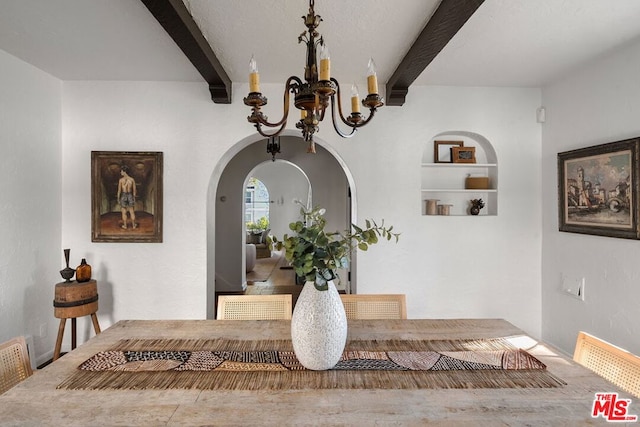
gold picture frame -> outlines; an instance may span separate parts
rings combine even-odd
[[[91,151],[92,172],[91,193],[92,205],[92,242],[121,242],[158,243],[162,242],[163,196],[163,152],[127,152]]]
[[[453,163],[476,163],[475,152],[475,147],[451,147],[451,155]]]

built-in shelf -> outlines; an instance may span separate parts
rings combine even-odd
[[[425,145],[423,157],[425,161],[421,162],[421,186],[422,214],[426,216],[426,199],[437,199],[439,204],[450,204],[450,216],[468,216],[471,199],[482,199],[486,205],[480,212],[480,216],[497,216],[498,196],[498,167],[495,152],[489,142],[479,135],[465,132],[460,132],[454,134],[440,135]],[[440,140],[463,141],[465,146],[476,146],[476,157],[480,163],[433,163],[433,140]],[[465,189],[465,179],[469,177],[489,177],[489,189]]]

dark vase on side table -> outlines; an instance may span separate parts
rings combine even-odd
[[[64,253],[66,264],[66,268],[62,269],[60,273],[63,279],[67,282],[71,282],[71,277],[72,279],[75,273],[75,269],[70,268],[69,265],[69,261],[70,249],[64,249]]]

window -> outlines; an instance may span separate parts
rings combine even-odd
[[[259,180],[257,178],[251,177],[248,182],[245,192],[245,222],[251,222],[256,223],[263,217],[269,220],[269,194],[265,185]]]

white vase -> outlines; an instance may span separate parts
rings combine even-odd
[[[296,356],[300,362],[305,368],[313,370],[325,370],[333,368],[340,359],[345,347],[347,335],[347,320],[343,303],[332,280],[328,282],[328,290],[320,291],[315,288],[314,282],[307,281],[304,286],[297,301],[293,312],[291,324],[291,332],[293,348]]]

